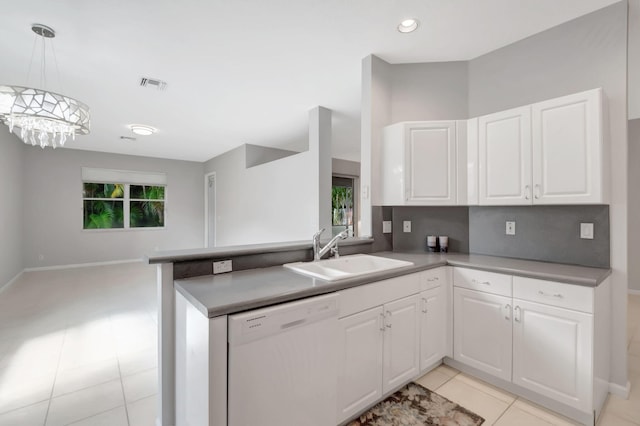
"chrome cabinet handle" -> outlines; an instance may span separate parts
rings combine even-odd
[[[562,299],[564,297],[561,293],[557,293],[551,294],[543,292],[545,291],[540,290],[539,289],[538,294],[545,297],[551,297],[558,298]]]
[[[428,313],[428,302],[426,298],[422,298],[423,305],[422,312],[423,313]]]
[[[517,305],[514,309],[514,314],[515,312],[514,319],[517,322],[521,322],[521,308],[518,306]]]
[[[385,327],[390,329],[392,327],[392,323],[386,324],[386,316],[385,319]],[[387,311],[387,314],[388,316],[390,320],[392,315],[391,312]]]
[[[534,186],[535,190],[535,198],[538,199],[540,198],[541,194],[541,185],[539,184],[537,184]]]
[[[527,185],[525,187],[525,199],[528,200],[531,198],[531,194],[530,187],[531,186]]]
[[[505,320],[509,320],[510,322],[511,318],[512,308],[510,304],[507,304],[505,307],[506,314],[505,315]]]
[[[472,279],[472,283],[476,284],[489,285],[489,286],[491,285],[490,281],[479,281],[475,279]]]
[[[384,332],[385,330],[385,317],[384,313],[380,313],[381,321],[381,326],[380,331]]]

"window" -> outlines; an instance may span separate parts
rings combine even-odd
[[[96,183],[84,182],[83,187],[83,195],[84,229],[150,228],[160,228],[165,226],[165,187],[144,185]]]
[[[83,229],[122,229],[145,228],[163,228],[165,224],[166,185],[158,183],[166,182],[165,174],[119,171],[115,170],[83,168]]]

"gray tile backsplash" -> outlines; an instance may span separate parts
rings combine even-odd
[[[468,207],[393,207],[393,250],[397,251],[416,250],[426,250],[426,235],[445,235],[449,237],[449,251],[465,253],[469,252],[469,212]],[[403,233],[403,223],[406,219],[411,221],[411,233]]]
[[[575,206],[469,207],[469,248],[471,253],[491,255],[608,268],[610,264],[609,205],[579,205]],[[580,239],[580,222],[594,223],[594,240]],[[505,221],[516,221],[516,235],[510,236],[505,234]]]
[[[471,253],[608,268],[610,264],[609,219],[609,205],[578,205],[576,206],[519,206],[479,207],[392,207],[393,226],[392,245],[394,251],[426,251],[426,235],[449,235],[449,250],[454,252]],[[581,222],[594,223],[594,240],[580,239],[579,232]],[[516,221],[516,233],[513,237],[505,234],[505,221]],[[408,233],[403,232],[403,223],[406,219],[412,221],[412,231]],[[381,211],[375,212],[379,207],[374,207],[374,218],[378,221]],[[377,243],[380,236],[373,232]],[[385,239],[390,234],[384,234]],[[384,246],[388,248],[386,240]]]

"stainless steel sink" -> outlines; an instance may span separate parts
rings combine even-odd
[[[369,255],[361,254],[357,255],[344,256],[337,259],[330,259],[311,262],[298,262],[283,265],[284,267],[301,274],[328,281],[335,281],[401,268],[414,265],[412,262],[404,261]]]

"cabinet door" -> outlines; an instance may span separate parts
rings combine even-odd
[[[421,317],[420,336],[420,370],[424,371],[427,367],[431,366],[442,359],[446,354],[446,340],[447,322],[446,317],[447,307],[446,286],[441,286],[425,291],[421,293]]]
[[[534,104],[532,108],[533,162],[533,202],[537,204],[603,203],[602,171],[603,155],[602,120],[602,90],[598,89]]]
[[[513,346],[513,383],[585,412],[592,410],[592,376],[593,320],[592,315],[565,309],[514,299]]]
[[[405,130],[406,200],[408,204],[425,205],[457,205],[456,188],[456,134],[454,121],[441,122],[408,123]]]
[[[454,292],[454,359],[473,367],[508,381],[511,381],[512,351],[511,298],[455,287]]]
[[[522,205],[531,204],[531,108],[527,106],[480,117],[478,121],[479,129],[479,205]]]
[[[407,381],[415,377],[419,372],[419,294],[383,305],[384,307],[385,322],[384,343],[383,393],[387,393]]]
[[[340,332],[340,342],[338,388],[338,422],[341,422],[361,411],[376,401],[382,396],[383,346],[383,307],[378,307],[343,318],[339,320]]]

